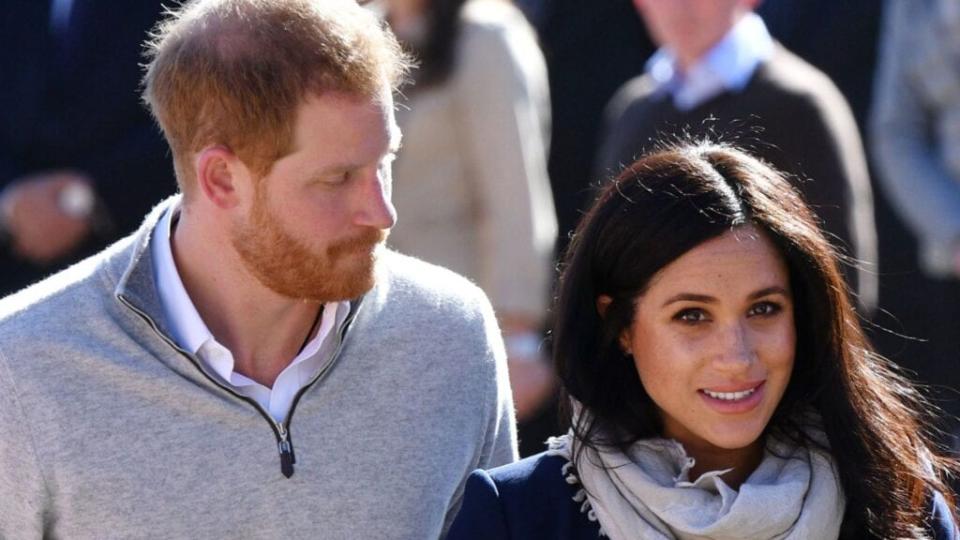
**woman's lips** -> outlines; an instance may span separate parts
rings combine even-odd
[[[708,406],[721,413],[733,414],[747,412],[755,408],[762,400],[765,387],[765,380],[760,382],[732,385],[728,385],[699,389],[698,393]]]

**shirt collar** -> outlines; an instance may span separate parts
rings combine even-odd
[[[675,55],[667,46],[660,49],[646,62],[646,71],[653,79],[659,91],[671,94],[675,105],[682,110],[689,110],[725,91],[740,91],[746,86],[759,64],[770,57],[773,53],[774,43],[761,17],[752,12],[747,14],[716,44],[698,61],[684,73],[679,70]]]
[[[173,229],[174,218],[179,212],[179,204],[168,207],[155,228],[154,240],[151,244],[154,267],[155,280],[164,313],[169,324],[172,336],[177,344],[194,355],[208,340],[213,340],[213,336],[203,321],[187,293],[177,270],[170,241]]]

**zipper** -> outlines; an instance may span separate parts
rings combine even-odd
[[[356,315],[356,311],[360,309],[359,300],[358,303],[344,321],[343,325],[338,334],[338,340],[335,348],[331,356],[331,360],[327,364],[309,383],[300,389],[294,397],[289,411],[286,418],[286,429],[288,430],[298,403],[303,394],[311,387],[333,366],[341,351],[346,332]],[[296,462],[291,440],[290,448],[292,463]]]
[[[268,418],[276,424],[281,465],[281,472],[287,479],[293,475],[294,470],[293,466],[296,462],[295,454],[292,441],[289,432],[289,427],[296,407],[302,395],[319,380],[329,369],[334,364],[340,353],[347,328],[352,320],[354,315],[350,315],[344,322],[343,326],[338,335],[338,340],[329,362],[311,381],[300,389],[294,397],[287,415],[285,423],[274,422],[272,417]]]
[[[280,456],[281,472],[286,478],[290,478],[294,472],[293,466],[296,462],[292,444],[289,439],[289,435],[286,429],[282,423],[277,423],[278,431],[278,447]]]
[[[281,472],[286,478],[290,478],[294,472],[293,466],[296,462],[294,450],[289,431],[290,422],[297,404],[304,393],[325,375],[336,361],[340,353],[347,328],[355,317],[359,305],[354,306],[351,312],[345,320],[338,336],[338,342],[329,362],[310,382],[299,390],[295,397],[284,423],[278,422],[255,400],[243,395],[211,376],[204,370],[196,356],[182,348],[160,330],[153,319],[143,311],[135,306],[123,294],[116,294],[117,299],[123,304],[141,317],[161,339],[189,360],[206,379],[237,398],[250,404],[267,420],[276,437],[280,461]]]

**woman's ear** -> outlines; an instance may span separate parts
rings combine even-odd
[[[599,295],[596,300],[596,308],[598,313],[602,319],[606,317],[606,313],[613,301],[612,297],[608,295]],[[622,350],[627,356],[631,356],[631,342],[630,329],[626,327],[621,333],[618,340]]]
[[[601,318],[605,318],[606,312],[613,300],[609,295],[599,295],[596,300],[596,307],[597,311]]]
[[[630,329],[626,328],[621,332],[618,340],[621,349],[624,354],[629,357],[632,357],[632,342],[631,338]]]

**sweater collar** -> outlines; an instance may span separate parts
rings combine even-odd
[[[117,257],[115,264],[122,265],[122,272],[114,289],[114,296],[138,310],[151,319],[161,333],[167,336],[171,336],[171,330],[165,318],[153,271],[154,264],[150,246],[155,227],[166,211],[179,205],[182,196],[178,194],[166,199],[155,206],[148,214],[138,229],[132,236],[132,244],[128,251],[129,257]]]

